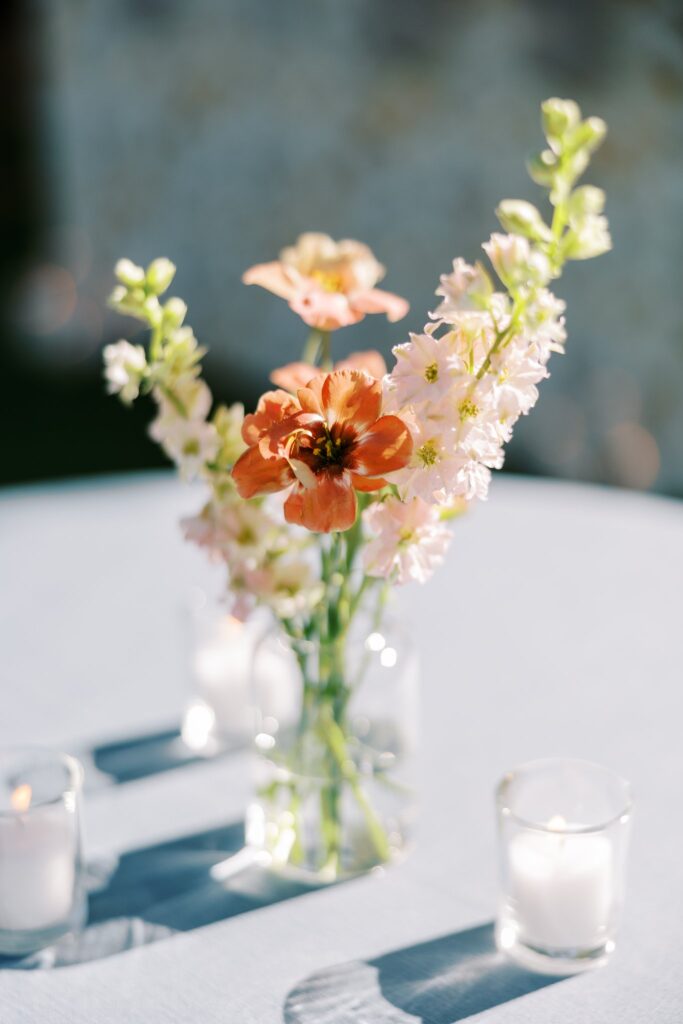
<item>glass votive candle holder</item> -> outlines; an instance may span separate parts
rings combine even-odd
[[[68,755],[30,748],[0,750],[0,954],[8,956],[24,955],[49,945],[62,935],[83,925],[87,913],[82,864],[81,828],[81,797],[83,773],[80,763]]]
[[[210,756],[228,748],[245,745],[251,734],[251,719],[249,691],[252,660],[258,631],[258,622],[243,623],[232,616],[221,603],[212,600],[197,587],[191,595],[189,607],[189,670],[191,694],[183,719],[182,736],[186,746],[195,753]]]
[[[497,946],[524,967],[542,973],[569,974],[604,965],[615,946],[616,931],[623,895],[626,857],[632,812],[630,785],[610,770],[587,761],[557,758],[531,762],[505,775],[497,789],[501,882],[501,894],[496,929]]]

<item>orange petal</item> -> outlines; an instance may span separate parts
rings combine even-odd
[[[358,370],[341,370],[330,373],[324,380],[321,391],[324,417],[329,426],[335,423],[348,424],[359,434],[366,430],[379,417],[382,401],[381,386],[379,381],[371,378],[366,372]]]
[[[396,416],[388,415],[380,418],[359,438],[353,454],[355,471],[367,476],[377,476],[405,467],[412,453],[413,444],[411,434],[403,421]]]
[[[291,393],[295,395],[299,388],[303,388],[316,376],[322,375],[324,371],[320,368],[304,362],[293,362],[271,372],[270,378],[273,383]]]
[[[321,373],[310,380],[305,388],[300,388],[297,392],[297,399],[302,409],[307,413],[316,415],[322,417],[324,416],[324,405],[322,395],[323,385],[326,379],[326,375]]]
[[[291,271],[286,270],[279,261],[255,265],[248,269],[242,276],[242,282],[248,285],[255,284],[291,302],[297,291],[297,285],[292,279]]]
[[[395,322],[405,317],[409,310],[409,303],[398,295],[378,289],[370,289],[366,291],[354,293],[349,299],[352,308],[363,314],[385,313],[389,321]]]
[[[386,364],[381,354],[375,350],[367,350],[361,352],[351,353],[348,358],[337,363],[334,368],[335,370],[350,369],[364,370],[376,379],[380,379],[386,374],[387,370]]]
[[[371,478],[352,473],[352,482],[355,489],[362,492],[371,492],[379,490],[387,485],[387,480],[380,478]]]
[[[260,494],[273,493],[281,490],[290,484],[295,477],[286,459],[282,458],[264,458],[257,447],[251,447],[239,457],[232,470],[232,475],[241,497],[247,499]]]
[[[316,532],[346,531],[355,523],[357,506],[355,493],[348,475],[320,473],[316,487],[309,489],[299,485],[294,488],[285,503],[284,508],[286,521]]]
[[[264,392],[259,401],[255,413],[247,415],[244,420],[242,428],[242,438],[249,445],[256,444],[260,438],[270,431],[272,427],[300,411],[300,406],[292,396],[283,390]]]

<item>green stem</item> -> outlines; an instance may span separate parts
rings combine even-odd
[[[302,358],[304,362],[314,365],[320,365],[322,369],[328,371],[332,369],[331,346],[331,332],[315,328],[310,333],[304,347]]]
[[[320,331],[320,343],[319,364],[323,370],[328,371],[332,370],[333,364],[331,354],[331,331]]]
[[[361,785],[359,775],[348,754],[345,735],[337,722],[329,715],[322,714],[320,720],[320,731],[337,763],[341,774],[351,790],[363,814],[369,833],[378,856],[382,862],[387,861],[391,855],[387,836],[371,805]]]

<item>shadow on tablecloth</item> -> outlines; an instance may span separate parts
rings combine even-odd
[[[313,891],[316,887],[278,875],[259,863],[258,855],[243,846],[244,823],[238,822],[171,841],[127,852],[111,863],[100,862],[89,866],[89,925],[81,932],[65,936],[52,946],[22,958],[0,958],[0,968],[21,970],[62,967],[102,959],[154,942]]]
[[[357,1024],[361,1021],[383,1024],[452,1024],[564,979],[533,974],[515,965],[496,949],[492,922],[392,952],[373,960],[348,962],[312,974],[296,986],[287,996],[283,1013],[285,1024]]]
[[[97,744],[76,754],[85,766],[85,785],[88,792],[114,785],[123,784],[195,763],[242,752],[248,747],[248,739],[235,737],[232,741],[212,739],[201,752],[194,750],[185,743],[180,726],[173,725],[150,733]]]

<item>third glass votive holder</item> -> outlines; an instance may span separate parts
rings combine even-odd
[[[632,812],[630,785],[608,769],[586,761],[559,758],[531,762],[507,774],[496,789],[500,848],[501,892],[496,931],[497,945],[520,964],[537,972],[557,974],[575,973],[605,964],[615,945],[616,930],[623,894],[626,855]]]

